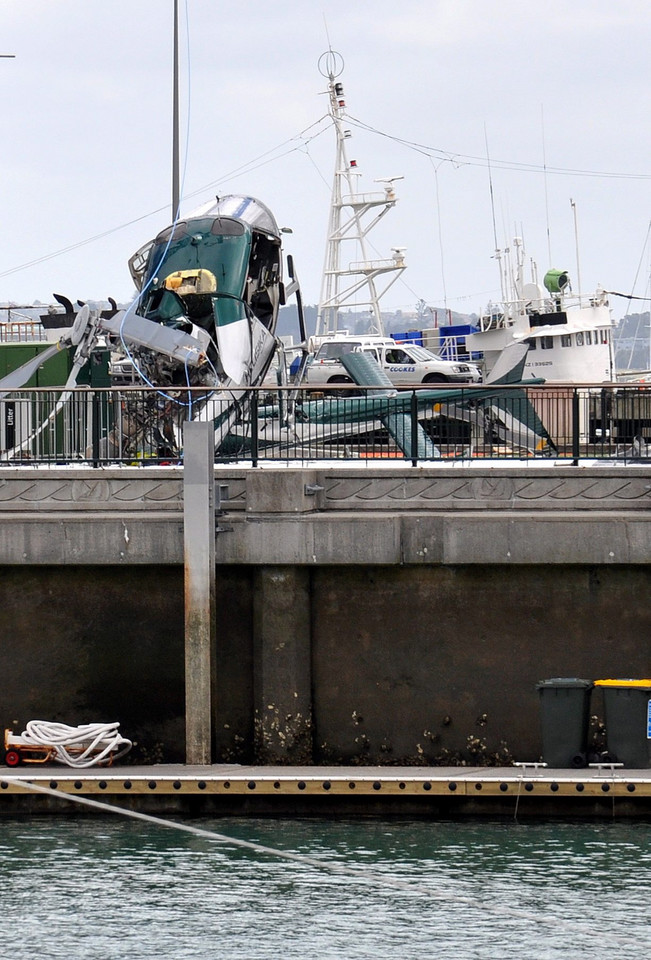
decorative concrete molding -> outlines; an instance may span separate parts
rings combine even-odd
[[[128,503],[130,510],[155,506],[156,510],[167,509],[182,511],[182,479],[141,476],[137,478],[113,478],[97,477],[93,472],[83,476],[65,476],[55,479],[37,477],[28,479],[18,478],[0,478],[0,512],[7,510],[25,511],[30,508],[60,510],[65,509],[80,510],[122,511]]]
[[[479,476],[424,476],[402,477],[342,475],[338,473],[322,473],[321,478],[324,488],[324,509],[378,509],[389,510],[398,508],[425,510],[434,506],[445,510],[498,508],[502,509],[530,509],[535,502],[537,508],[560,509],[651,509],[651,470],[642,475],[627,476],[624,472],[602,476],[592,473],[542,475],[532,471],[526,476],[524,467],[516,476],[512,472],[502,475],[493,471]]]
[[[215,468],[215,485],[224,488],[216,534],[217,564],[287,565],[376,564],[647,564],[651,555],[651,471],[648,467],[543,468],[534,466],[511,468],[395,468],[313,467]],[[0,473],[0,564],[116,563],[183,564],[183,468],[72,469],[63,467],[58,470]]]

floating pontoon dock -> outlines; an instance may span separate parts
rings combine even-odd
[[[24,812],[63,813],[81,811],[73,798],[92,798],[116,806],[162,814],[171,812],[213,815],[395,815],[451,818],[467,816],[512,816],[643,817],[651,815],[651,771],[602,764],[579,770],[550,769],[535,763],[503,768],[475,767],[276,767],[221,764],[206,766],[168,765],[128,766],[80,771],[57,766],[12,770],[0,778],[0,813],[10,815]]]

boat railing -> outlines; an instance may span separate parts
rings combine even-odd
[[[557,298],[550,295],[542,300],[532,301],[521,299],[510,300],[499,304],[490,305],[479,318],[478,324],[480,332],[485,332],[506,327],[512,326],[518,316],[534,313],[548,313],[593,308],[608,307],[608,298],[605,291],[599,290],[592,295],[565,293]]]
[[[395,269],[404,267],[404,258],[400,257],[395,257],[386,259],[349,262],[347,270],[343,273],[358,274],[365,274],[390,271]]]
[[[396,198],[388,197],[386,192],[373,191],[367,193],[343,195],[341,201],[342,205],[354,207],[359,206],[372,206],[386,204]]]
[[[455,335],[451,336],[447,336],[441,333],[438,349],[438,355],[447,360],[456,361],[460,360],[460,339],[465,343],[465,339]],[[467,352],[463,358],[467,360]]]
[[[562,299],[558,302],[558,309],[566,311],[571,310],[581,310],[596,309],[604,307],[609,308],[609,302],[606,292],[599,291],[591,295],[567,293],[563,295]],[[552,310],[555,305],[554,301],[550,300]]]
[[[501,311],[494,311],[486,314],[480,315],[478,323],[480,332],[485,332],[491,330],[500,329],[511,324],[513,320]]]
[[[44,342],[47,340],[47,333],[40,321],[24,320],[12,320],[0,322],[0,343],[21,343]]]
[[[651,461],[651,385],[593,384],[536,384],[511,386],[479,384],[453,388],[449,384],[384,394],[351,385],[330,386],[318,392],[306,387],[252,388],[236,405],[224,395],[200,388],[159,389],[132,387],[92,389],[79,387],[62,395],[61,388],[20,389],[0,397],[0,467],[54,464],[102,466],[112,464],[138,465],[182,463],[183,424],[198,417],[215,422],[215,462],[254,464],[267,461],[346,460],[355,461],[390,460],[396,463],[441,463],[459,460],[556,460],[577,463],[583,460],[623,460],[633,462]]]

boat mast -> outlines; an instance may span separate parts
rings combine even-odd
[[[370,313],[369,333],[384,334],[379,300],[405,269],[404,248],[393,248],[391,259],[369,260],[367,253],[366,236],[397,202],[392,182],[403,177],[384,178],[380,181],[385,183],[384,193],[358,194],[355,181],[360,175],[355,159],[348,160],[346,144],[352,133],[344,127],[345,105],[343,84],[337,80],[343,70],[344,62],[342,56],[331,49],[319,58],[319,71],[328,79],[329,111],[335,129],[337,146],[321,292],[316,325],[316,334],[322,336],[339,330],[339,313],[343,306],[367,306]],[[358,255],[343,266],[342,259],[344,241],[354,245]],[[376,279],[386,274],[388,281],[381,292],[377,290]]]
[[[576,205],[573,199],[570,199],[570,204],[573,212],[574,228],[577,272],[577,292],[580,298],[582,293],[580,270],[579,247],[577,216]]]

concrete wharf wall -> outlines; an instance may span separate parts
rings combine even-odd
[[[452,465],[412,468],[392,465],[353,466],[344,462],[310,467],[216,467],[215,485],[229,488],[216,539],[214,759],[222,762],[384,764],[496,763],[536,759],[541,751],[536,681],[551,676],[648,676],[651,671],[649,584],[651,470],[646,465]],[[177,762],[184,759],[184,633],[183,477],[181,468],[60,468],[5,468],[0,475],[0,649],[2,722],[6,725],[38,717],[72,723],[120,719],[124,733],[137,739],[134,763]],[[602,716],[598,696],[593,713]]]

